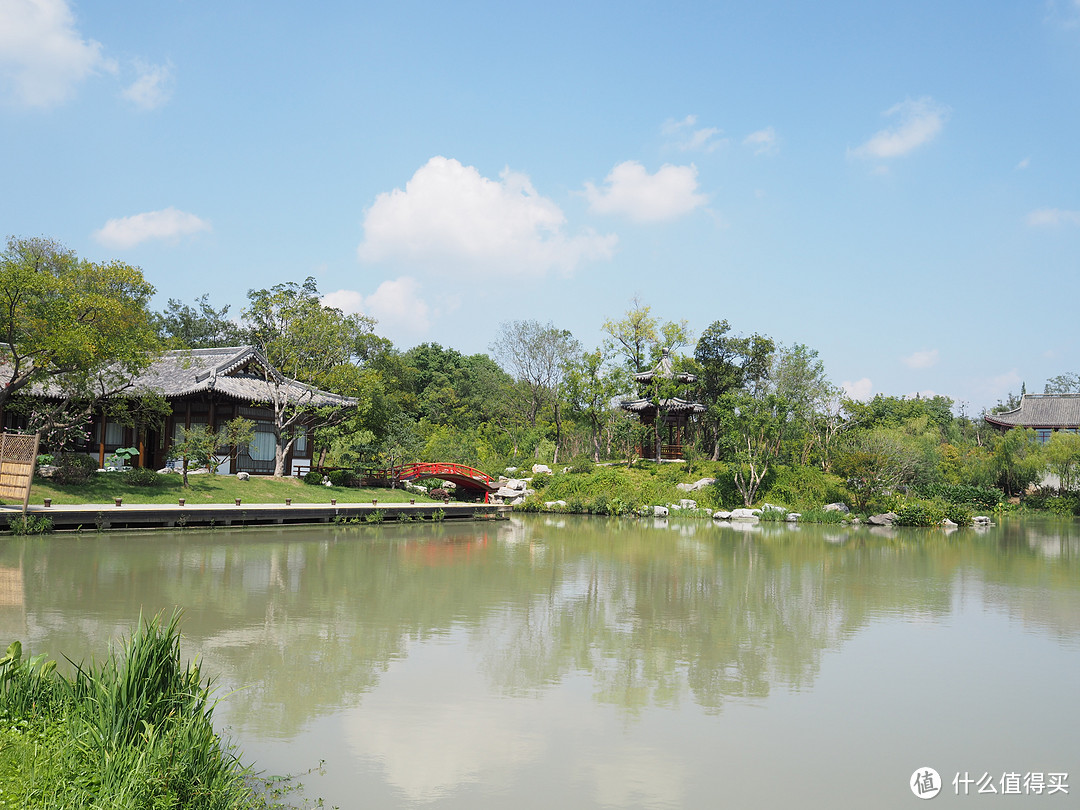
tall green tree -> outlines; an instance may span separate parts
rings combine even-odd
[[[177,299],[169,298],[167,308],[155,318],[157,331],[161,339],[169,348],[180,349],[187,348],[191,349],[239,346],[245,339],[241,325],[228,317],[229,305],[216,309],[210,304],[208,293],[196,298],[194,306],[186,304]]]
[[[543,324],[534,320],[519,320],[502,323],[497,336],[490,348],[496,359],[505,369],[526,386],[529,393],[528,418],[534,427],[540,411],[545,405],[550,405],[555,427],[555,449],[554,460],[557,464],[562,435],[562,407],[561,390],[569,365],[580,350],[580,344],[569,331],[557,328],[550,322]]]
[[[1061,489],[1069,491],[1075,489],[1080,480],[1080,434],[1059,431],[1052,434],[1050,440],[1043,448],[1044,458],[1051,472],[1058,476]]]
[[[621,357],[626,370],[632,374],[648,370],[659,361],[663,350],[667,349],[675,357],[680,349],[688,344],[692,337],[687,320],[662,322],[651,314],[651,307],[644,304],[635,295],[630,307],[621,319],[608,319],[601,328],[608,335],[605,348],[608,353]]]
[[[605,425],[612,416],[611,403],[626,386],[622,370],[610,368],[600,348],[590,352],[584,352],[568,365],[565,386],[565,395],[571,414],[587,424],[594,462],[599,461],[601,453],[601,435]]]
[[[1076,393],[1080,391],[1080,374],[1071,373],[1064,373],[1048,379],[1044,387],[1044,393],[1051,394]]]
[[[752,397],[757,397],[765,391],[776,347],[773,339],[757,334],[746,336],[732,334],[727,319],[714,322],[703,332],[696,345],[694,354],[695,370],[698,376],[698,395],[706,409],[703,419],[703,429],[714,461],[719,459],[725,431],[724,425],[729,420],[731,405],[729,394],[744,390]]]
[[[769,473],[780,459],[784,430],[791,412],[789,403],[772,393],[757,398],[747,391],[737,391],[726,394],[725,444],[726,456],[731,459],[731,466],[736,486],[743,498],[745,507],[751,506]]]
[[[243,311],[248,340],[267,357],[273,369],[264,369],[267,398],[272,411],[275,442],[275,476],[283,476],[286,456],[307,425],[328,426],[350,418],[350,410],[334,407],[320,407],[317,393],[308,386],[299,391],[288,379],[348,396],[362,394],[367,379],[357,364],[358,357],[370,343],[376,320],[366,316],[344,314],[341,310],[322,305],[315,279],[309,276],[302,284],[290,282],[248,292],[249,306]]]
[[[53,391],[73,400],[92,401],[105,394],[120,392],[129,386],[131,378],[148,365],[160,348],[148,302],[155,291],[138,268],[116,261],[97,263],[79,259],[71,250],[48,238],[10,238],[0,260],[0,410],[19,392],[34,383],[48,384]]]
[[[1029,485],[1037,482],[1041,477],[1045,468],[1045,461],[1035,435],[1035,431],[1029,428],[1012,428],[997,437],[992,446],[992,466],[997,475],[997,485],[1009,495],[1021,495]]]

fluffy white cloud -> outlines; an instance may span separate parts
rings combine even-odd
[[[860,401],[867,401],[871,399],[873,385],[870,379],[865,377],[861,379],[853,382],[849,381],[844,381],[840,384],[845,393],[849,398]]]
[[[756,155],[772,154],[776,152],[778,147],[778,138],[774,128],[771,125],[765,128],[751,133],[745,137],[742,144],[751,147]]]
[[[356,291],[344,289],[326,294],[321,300],[324,305],[337,308],[348,314],[365,314],[376,318],[379,324],[379,333],[407,337],[416,337],[424,334],[430,326],[432,313],[430,306],[421,298],[421,285],[414,279],[408,276],[382,282],[371,295],[365,296]]]
[[[910,368],[917,369],[930,368],[938,363],[939,353],[937,349],[930,350],[918,351],[902,359],[903,363]]]
[[[655,173],[650,175],[642,165],[635,161],[626,161],[615,166],[605,179],[603,188],[598,188],[591,183],[586,183],[585,196],[589,200],[591,212],[599,214],[622,214],[637,222],[656,222],[675,219],[707,203],[707,196],[698,193],[697,169],[694,165],[684,166],[664,165]]]
[[[364,239],[357,251],[363,261],[402,259],[416,263],[509,273],[542,272],[551,269],[571,271],[582,261],[611,258],[618,240],[615,235],[600,235],[590,230],[569,238],[564,232],[566,217],[555,202],[538,194],[525,174],[503,170],[498,181],[483,177],[475,167],[464,166],[456,160],[437,156],[415,172],[404,188],[379,194],[363,218]]]
[[[0,4],[0,80],[14,95],[18,102],[28,106],[47,107],[66,101],[80,82],[100,71],[116,72],[116,64],[104,56],[100,42],[85,38],[76,30],[74,16],[65,0],[3,0]]]
[[[1064,225],[1080,225],[1080,211],[1044,208],[1029,213],[1026,218],[1027,225],[1036,227],[1054,227]]]
[[[171,96],[173,76],[171,65],[154,65],[145,63],[136,59],[135,68],[138,75],[134,82],[122,91],[122,96],[143,109],[150,110],[162,106]]]
[[[728,139],[720,137],[722,133],[721,129],[710,127],[696,128],[697,115],[689,115],[680,121],[668,120],[662,127],[662,133],[675,139],[673,145],[677,148],[684,151],[695,151],[712,152],[728,143]]]
[[[124,249],[133,247],[143,242],[154,239],[175,239],[180,237],[211,230],[210,223],[193,214],[170,207],[164,210],[141,213],[133,216],[108,220],[102,228],[94,233],[94,238],[101,244],[108,247]]]
[[[866,142],[852,151],[855,156],[865,158],[891,158],[903,156],[936,137],[942,129],[949,112],[948,108],[927,97],[916,100],[907,100],[895,105],[883,114],[887,117],[896,120],[896,126],[879,131]]]

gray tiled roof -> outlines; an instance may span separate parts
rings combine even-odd
[[[706,410],[703,405],[676,397],[659,401],[660,407],[669,414],[695,414],[702,413]],[[630,401],[623,401],[619,403],[623,409],[638,414],[651,412],[657,410],[656,404],[648,399],[639,399]]]
[[[260,352],[251,346],[166,351],[154,360],[148,368],[132,380],[132,389],[155,391],[168,398],[176,398],[208,391],[213,391],[233,399],[263,403],[271,401],[271,393],[262,369],[269,370],[270,375],[284,385],[284,389],[289,400],[319,406],[349,406],[357,404],[355,399],[334,394],[286,378],[274,369]],[[27,393],[39,396],[56,396],[51,386],[33,386]],[[243,370],[253,367],[257,370]]]
[[[1024,394],[1019,407],[1011,411],[995,414],[989,414],[984,417],[988,423],[1004,427],[1080,428],[1080,394]]]
[[[654,368],[645,372],[640,372],[633,375],[638,382],[648,383],[655,377],[666,379],[674,379],[682,383],[691,383],[697,380],[696,375],[686,372],[675,373],[671,356],[669,350],[665,348],[662,353],[662,357]]]

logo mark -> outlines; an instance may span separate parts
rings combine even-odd
[[[917,769],[910,778],[909,784],[914,795],[921,799],[931,799],[938,795],[942,786],[941,778],[935,769],[925,766]]]

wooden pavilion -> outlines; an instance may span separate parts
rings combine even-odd
[[[683,438],[686,427],[693,416],[704,412],[705,408],[702,404],[678,396],[686,387],[696,382],[696,375],[686,372],[675,372],[670,352],[665,348],[660,360],[653,369],[633,375],[638,387],[639,398],[620,402],[620,407],[638,417],[642,425],[653,427],[654,448],[651,456],[658,460],[683,458]]]

